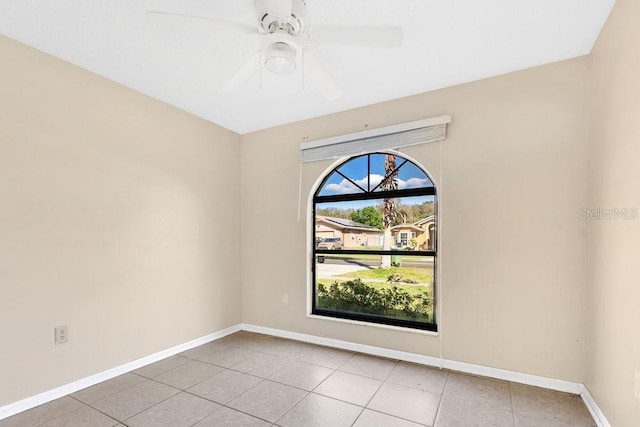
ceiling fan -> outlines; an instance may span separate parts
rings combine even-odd
[[[380,47],[399,47],[402,41],[402,28],[393,26],[305,26],[306,0],[256,0],[257,26],[235,22],[156,11],[147,11],[147,17],[149,21],[167,24],[183,24],[207,28],[211,30],[253,35],[261,38],[261,48],[250,56],[223,88],[224,91],[233,91],[263,67],[270,72],[278,74],[291,74],[299,65],[303,71],[303,78],[312,85],[329,101],[337,100],[342,96],[342,92],[334,80],[324,69],[312,52],[313,44],[318,43],[335,44],[349,46]]]

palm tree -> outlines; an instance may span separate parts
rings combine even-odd
[[[383,202],[383,250],[391,250],[391,227],[396,215],[395,208],[395,201],[391,198],[385,198]],[[395,190],[398,188],[396,164],[396,156],[388,153],[385,158],[385,177],[380,186],[383,191]],[[391,265],[391,255],[382,255],[380,268],[389,268]]]

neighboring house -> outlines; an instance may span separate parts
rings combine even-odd
[[[414,225],[420,227],[423,232],[418,235],[417,240],[418,245],[421,249],[428,250],[434,250],[435,245],[436,231],[435,216],[431,215],[414,223]]]
[[[419,236],[424,242],[424,236],[421,236],[424,232],[422,228],[413,224],[408,223],[404,223],[391,227],[392,239],[392,246],[404,248],[405,247],[412,246],[412,239],[418,242]]]
[[[374,227],[363,224],[346,219],[322,216],[316,216],[316,237],[324,238],[331,237],[342,237],[344,248],[354,248],[366,246],[382,246],[382,231]]]

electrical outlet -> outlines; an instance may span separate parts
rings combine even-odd
[[[54,341],[56,345],[58,344],[62,344],[68,342],[69,337],[68,336],[68,326],[66,325],[62,325],[64,326],[59,326],[54,328],[55,337]]]
[[[640,371],[636,370],[635,375],[635,394],[638,399],[640,399]]]
[[[282,298],[282,302],[286,304],[289,302],[289,298],[287,293],[284,293]]]

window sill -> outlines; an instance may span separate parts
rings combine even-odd
[[[309,313],[307,316],[309,318],[323,320],[369,327],[383,329],[412,333],[429,336],[435,337],[439,337],[439,332],[430,331],[426,330],[390,325],[348,319],[318,315]]]

